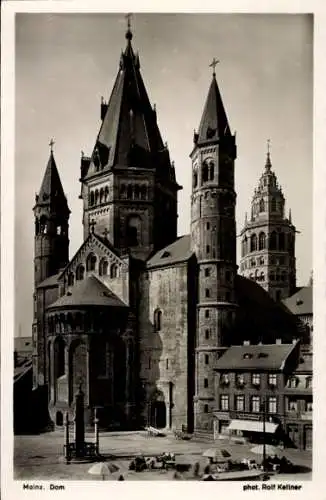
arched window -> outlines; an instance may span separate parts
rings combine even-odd
[[[265,249],[266,243],[266,237],[264,232],[261,232],[259,235],[259,250],[261,250]]]
[[[86,263],[86,267],[87,271],[93,271],[95,270],[96,264],[97,259],[94,253],[90,253],[87,257]]]
[[[144,184],[140,189],[141,197],[142,200],[146,200],[147,196],[147,188]]]
[[[271,211],[274,212],[275,212],[277,208],[276,207],[276,199],[274,198],[272,198],[271,203]]]
[[[105,188],[104,196],[105,200],[105,202],[108,201],[109,195],[109,189],[107,185]]]
[[[126,187],[123,183],[120,188],[120,196],[121,198],[125,198],[126,194]]]
[[[54,345],[55,361],[55,377],[58,378],[64,375],[65,373],[65,343],[62,337],[58,337],[55,341]]]
[[[83,265],[79,265],[76,270],[76,280],[82,280],[84,279],[85,269]]]
[[[270,234],[269,241],[269,249],[272,250],[276,250],[277,248],[277,235],[275,231],[274,231]]]
[[[264,212],[265,210],[265,204],[263,199],[261,199],[259,203],[259,210],[260,212]]]
[[[211,161],[209,164],[209,177],[210,181],[213,181],[214,179],[214,162]]]
[[[127,197],[128,199],[132,199],[133,195],[133,189],[132,185],[128,185],[127,188]]]
[[[256,234],[253,234],[250,239],[250,251],[252,252],[257,250],[257,238]]]
[[[95,191],[95,198],[94,202],[96,206],[99,202],[99,193],[97,189]]]
[[[282,231],[280,234],[279,232],[279,250],[285,250],[285,235]]]
[[[136,216],[130,216],[128,220],[127,219],[126,234],[126,240],[127,246],[132,247],[133,247],[137,246],[141,244],[141,221],[140,217],[135,215]]]
[[[74,273],[70,272],[68,275],[68,286],[73,286],[74,284]]]
[[[35,235],[38,235],[40,231],[40,224],[38,218],[36,218],[35,221]]]
[[[75,323],[76,329],[82,329],[82,320],[83,318],[81,313],[79,312],[77,312],[75,316]]]
[[[160,309],[156,309],[154,312],[154,329],[156,332],[161,331],[162,323],[162,312]]]
[[[99,266],[99,274],[100,276],[104,276],[108,274],[108,261],[104,258],[102,259],[101,260]]]
[[[260,275],[260,281],[263,282],[265,281],[265,276],[263,270]]]
[[[206,162],[203,162],[202,169],[202,183],[204,183],[208,181],[209,177],[209,173],[208,166]]]
[[[198,174],[196,170],[193,175],[193,188],[196,188],[198,184]]]
[[[134,195],[135,199],[139,199],[140,197],[140,189],[139,185],[136,184],[134,188]]]
[[[100,190],[100,204],[102,204],[104,200],[104,190],[102,187]]]
[[[42,215],[40,219],[40,233],[43,234],[47,234],[47,225],[48,221],[46,216]]]
[[[94,193],[92,190],[90,193],[90,206],[93,206],[95,201]]]
[[[113,263],[110,268],[110,277],[112,278],[116,278],[118,275],[118,266],[114,263]]]

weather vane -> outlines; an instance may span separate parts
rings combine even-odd
[[[215,75],[215,69],[218,63],[219,65],[220,61],[216,59],[214,58],[216,57],[214,57],[210,65],[208,66],[213,67],[213,75]]]
[[[53,147],[55,143],[54,139],[52,137],[49,143],[50,148],[50,152],[53,153]]]
[[[127,19],[127,27],[129,31],[131,27],[131,21],[132,15],[133,14],[129,13],[124,17]]]

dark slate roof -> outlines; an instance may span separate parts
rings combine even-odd
[[[69,211],[66,197],[64,193],[62,185],[58,171],[54,157],[53,152],[51,151],[41,186],[36,203],[39,205],[46,205],[50,204],[59,207],[61,212],[63,211]]]
[[[253,343],[263,342],[265,344],[274,344],[278,338],[282,338],[284,342],[291,343],[294,338],[298,338],[299,334],[297,330],[297,326],[295,316],[280,303],[274,301],[266,291],[259,285],[250,279],[237,275],[235,281],[236,300],[239,307],[238,321],[237,328],[230,343],[235,344],[241,343],[245,340],[251,339]]]
[[[33,348],[32,343],[32,338],[31,336],[29,337],[15,337],[14,340],[14,350],[18,353],[27,354],[31,352]]]
[[[61,308],[65,308],[81,306],[126,307],[124,303],[93,274],[85,279],[77,282],[67,293],[48,307],[48,309]]]
[[[140,71],[139,56],[134,54],[131,42],[132,34],[128,32],[126,49],[121,56],[119,69],[108,104],[102,104],[106,109],[103,113],[103,118],[90,163],[83,166],[82,178],[86,177],[104,169],[110,169],[114,166],[127,167],[138,167],[155,169],[160,176],[168,179],[175,183],[174,167],[171,163],[168,150],[163,143],[156,119],[156,110],[152,108],[147,93]]]
[[[147,268],[163,267],[184,262],[190,259],[193,254],[190,248],[190,235],[185,235],[180,237],[175,241],[171,244],[162,249],[153,255],[147,262]]]
[[[286,361],[288,357],[297,346],[297,342],[292,344],[280,344],[258,345],[253,345],[231,346],[227,350],[215,364],[215,370],[283,370]]]
[[[312,372],[312,365],[313,359],[312,354],[308,355],[307,354],[302,356],[296,370],[295,369],[295,373],[299,374],[302,373]]]
[[[18,382],[18,380],[19,380],[30,371],[32,370],[32,360],[25,360],[23,363],[18,366],[14,368],[14,383]]]
[[[38,285],[37,284],[37,288],[47,288],[51,287],[58,286],[58,281],[60,274],[61,276],[61,271],[60,273],[55,274],[47,278]]]
[[[312,286],[306,286],[299,289],[296,293],[289,297],[283,300],[283,304],[295,315],[306,315],[313,314],[313,290]]]
[[[226,114],[221,96],[216,79],[214,74],[209,90],[204,109],[198,131],[198,144],[218,139],[222,137],[231,135],[227,117]]]

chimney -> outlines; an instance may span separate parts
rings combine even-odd
[[[250,345],[250,341],[248,340],[244,340],[243,343],[244,346],[246,346]]]
[[[278,339],[280,338],[276,339],[276,343],[277,345],[281,345],[282,343],[282,339]]]

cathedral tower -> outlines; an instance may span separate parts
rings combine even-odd
[[[177,236],[177,192],[180,187],[176,182],[174,164],[170,160],[168,148],[163,142],[159,131],[155,106],[151,106],[140,71],[139,55],[134,53],[132,46],[132,35],[129,22],[126,35],[127,45],[120,59],[119,69],[109,101],[101,103],[101,125],[93,152],[89,158],[82,155],[81,164],[81,179],[82,187],[84,239],[86,239],[92,226],[98,235],[105,233],[115,248],[132,253],[135,257],[146,259],[151,252],[162,248],[175,240]]]
[[[34,276],[34,308],[33,331],[33,387],[44,384],[46,380],[45,353],[45,340],[44,315],[46,306],[57,296],[54,289],[54,296],[49,293],[45,296],[42,287],[42,282],[59,272],[69,262],[69,241],[68,228],[70,211],[68,206],[66,197],[64,193],[52,150],[53,141],[50,142],[51,148],[50,155],[40,190],[35,199],[34,214],[35,221]]]
[[[296,229],[292,223],[290,210],[288,218],[285,217],[285,199],[272,168],[268,140],[268,149],[264,172],[260,178],[258,187],[255,191],[252,199],[250,220],[245,220],[244,227],[241,232],[241,257],[240,270],[241,274],[257,282],[277,301],[284,299],[295,292],[296,284],[295,245],[295,237]]]
[[[195,372],[196,381],[194,410],[195,410],[195,429],[211,429],[213,421],[213,407],[215,398],[214,381],[214,363],[223,347],[228,345],[230,332],[234,324],[236,307],[234,289],[234,283],[237,270],[236,261],[236,229],[235,214],[236,194],[234,188],[234,162],[236,158],[236,150],[235,135],[232,135],[216,79],[215,69],[216,61],[213,60],[214,71],[198,132],[194,134],[194,147],[190,156],[192,161],[191,236],[191,246],[197,257],[198,267],[198,285],[197,330]]]

